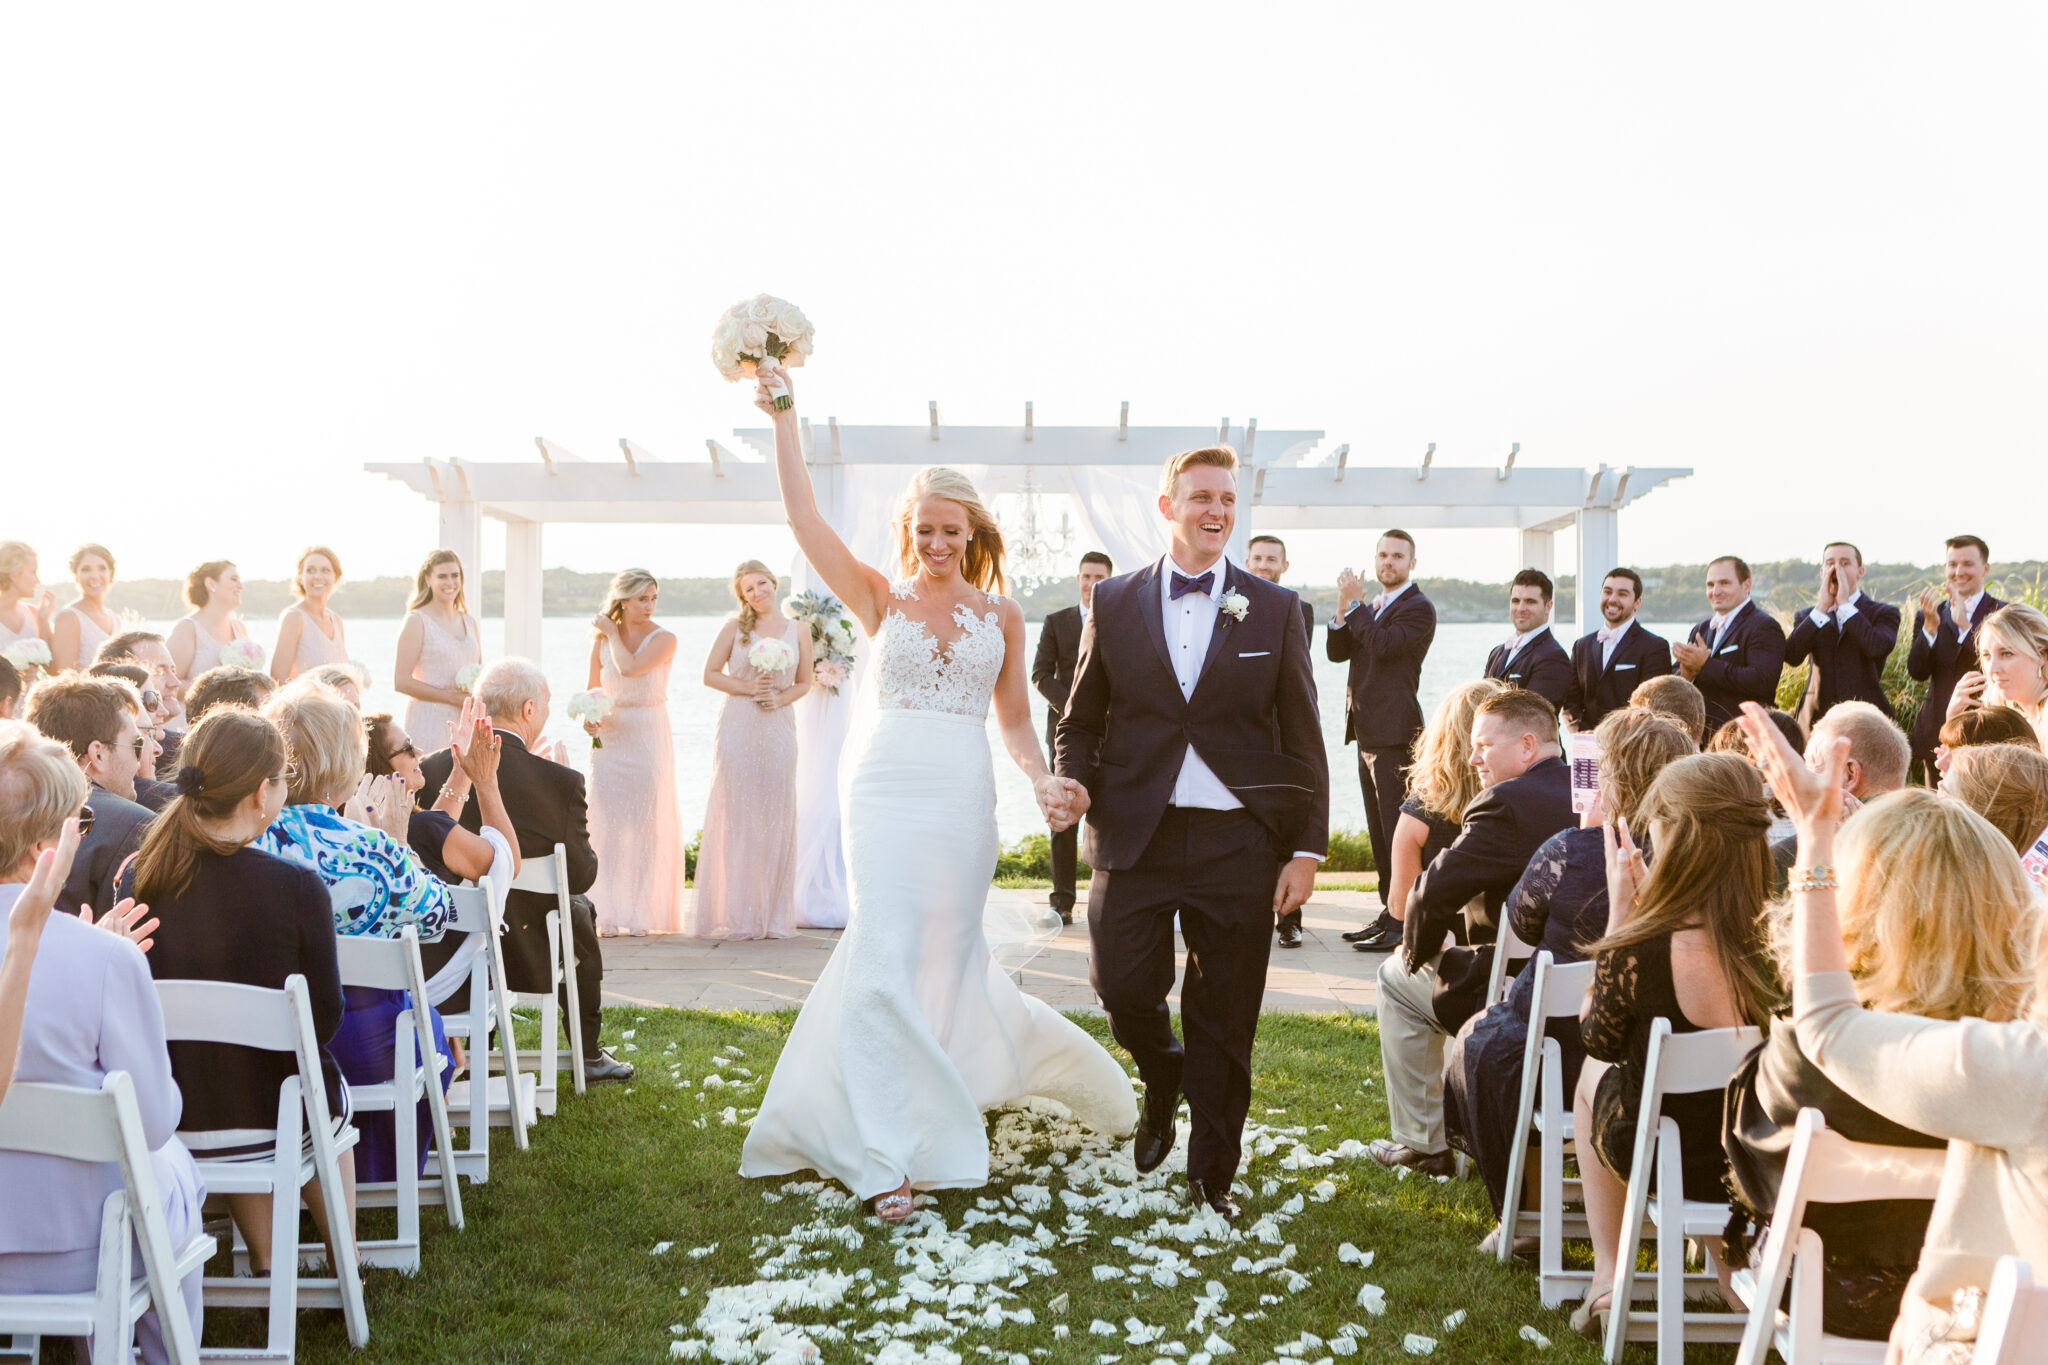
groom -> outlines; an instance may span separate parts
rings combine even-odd
[[[1094,870],[1090,891],[1091,978],[1117,1041],[1134,1056],[1147,1091],[1133,1152],[1140,1172],[1156,1169],[1173,1147],[1179,1096],[1185,1092],[1193,1115],[1187,1170],[1193,1200],[1233,1219],[1241,1212],[1231,1192],[1250,1096],[1250,1062],[1275,919],[1306,902],[1327,840],[1329,779],[1305,631],[1296,593],[1260,579],[1223,558],[1235,519],[1237,459],[1228,446],[1183,451],[1166,462],[1158,506],[1170,525],[1171,549],[1165,560],[1097,585],[1067,706],[1056,728],[1057,769],[1069,792],[1065,814],[1086,815],[1085,855]],[[1181,1002],[1185,1049],[1172,1030],[1166,997],[1173,983],[1175,913],[1189,949]]]

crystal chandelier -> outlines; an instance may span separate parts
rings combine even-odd
[[[1074,537],[1068,514],[1061,511],[1056,529],[1045,518],[1034,467],[1026,466],[1023,471],[1022,483],[1016,494],[1019,504],[1016,515],[1007,522],[1004,529],[1007,568],[1011,575],[1020,579],[1040,579],[1055,576],[1064,571]]]

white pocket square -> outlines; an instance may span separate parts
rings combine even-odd
[[[1717,652],[1722,655],[1735,652],[1740,647],[1736,645],[1730,645],[1724,647]]]
[[[1614,667],[1616,671],[1636,669],[1638,666],[1632,663],[1616,663]]]
[[[1240,658],[1249,658],[1266,657],[1270,656],[1271,651],[1257,651],[1253,652],[1242,652],[1237,656]]]

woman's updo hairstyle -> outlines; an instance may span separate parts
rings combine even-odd
[[[207,586],[207,579],[218,581],[233,565],[233,561],[223,559],[204,562],[193,569],[186,577],[183,595],[186,602],[195,609],[204,608],[210,600],[211,593]]]
[[[144,902],[181,893],[188,886],[202,851],[226,856],[240,846],[213,837],[202,824],[222,822],[266,782],[286,770],[286,741],[275,725],[252,711],[225,705],[208,712],[188,732],[180,751],[175,796],[151,824],[137,856],[133,884],[135,897]]]

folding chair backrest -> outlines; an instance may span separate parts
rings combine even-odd
[[[344,986],[392,991],[414,990],[415,981],[412,964],[417,955],[417,929],[407,924],[398,939],[364,936],[344,936],[336,939],[341,981]]]
[[[1546,1021],[1556,1018],[1578,1016],[1595,975],[1595,963],[1589,962],[1559,964],[1545,951],[1537,954],[1538,967],[1543,970],[1536,980],[1537,989],[1532,1005],[1532,1020]]]
[[[1971,1365],[2023,1365],[2040,1360],[2041,1343],[2048,1340],[2048,1287],[2036,1283],[2029,1263],[2020,1257],[2008,1256],[1998,1259],[1988,1294]]]
[[[1937,1195],[1947,1159],[1947,1148],[1905,1148],[1856,1143],[1826,1128],[1823,1121],[1815,1125],[1800,1185],[1806,1203],[1848,1203],[1878,1200],[1933,1200]],[[1801,1111],[1802,1121],[1810,1112],[1819,1117],[1818,1111]]]
[[[453,886],[449,888],[451,905],[447,927],[451,930],[473,933],[491,933],[493,928],[490,879],[486,877],[477,886]]]
[[[0,1149],[105,1164],[121,1160],[122,1151],[113,1102],[106,1091],[43,1083],[16,1082],[0,1104]]]
[[[156,984],[168,1041],[199,1041],[234,1044],[269,1051],[295,1053],[302,1096],[310,1122],[317,1128],[330,1123],[321,1056],[313,1028],[307,985],[304,975],[293,973],[281,989],[267,989],[236,983],[201,980],[158,980]]]
[[[1750,1050],[1761,1041],[1760,1029],[1746,1026],[1711,1029],[1681,1034],[1674,1032],[1668,1019],[1660,1018],[1653,1022],[1645,1085],[1645,1107],[1652,1091],[1661,1096],[1723,1090]]]
[[[511,879],[508,889],[556,896],[565,907],[569,898],[566,880],[566,847],[557,843],[554,853],[543,857],[523,857],[519,870]]]

